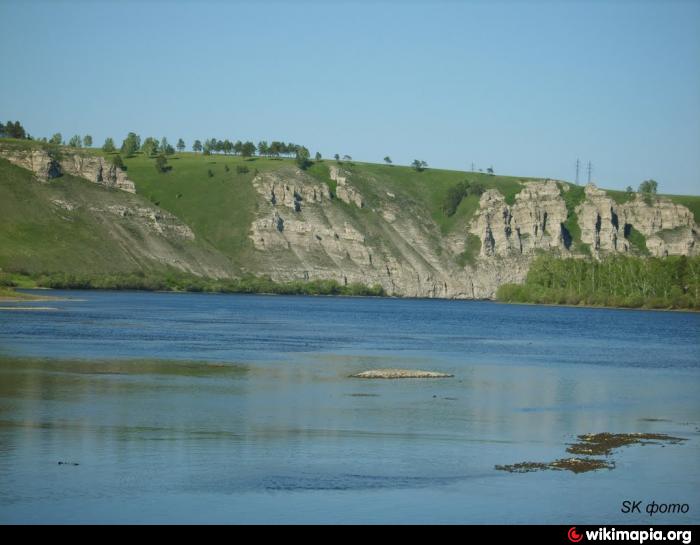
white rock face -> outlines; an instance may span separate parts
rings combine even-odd
[[[329,175],[332,180],[336,181],[336,195],[338,199],[349,204],[354,204],[359,208],[364,208],[364,200],[359,191],[348,182],[348,173],[334,165],[329,165]]]
[[[566,221],[567,211],[557,183],[553,181],[529,182],[516,197],[513,205],[509,206],[500,192],[495,189],[488,190],[481,196],[479,209],[472,223],[471,232],[481,239],[481,257],[528,255],[539,249],[550,251],[567,252],[561,226]]]
[[[575,209],[582,242],[588,245],[593,256],[600,257],[613,253],[625,253],[633,251],[628,237],[632,227],[645,235],[647,248],[653,256],[676,255],[695,255],[699,252],[698,231],[692,212],[686,207],[664,198],[656,198],[650,207],[639,194],[629,202],[619,204],[592,183],[584,188],[584,199]],[[486,191],[481,197],[479,209],[469,231],[480,238],[482,258],[527,256],[538,250],[553,252],[563,256],[572,255],[571,235],[564,226],[567,220],[567,209],[561,193],[569,190],[567,185],[552,181],[528,182],[516,196],[514,205],[509,206],[500,192],[494,189]]]
[[[627,223],[632,224],[639,231],[647,236],[652,236],[661,231],[683,228],[691,228],[695,227],[693,214],[687,207],[674,203],[667,199],[657,197],[653,199],[652,207],[648,205],[640,195],[636,195],[633,201],[620,205]]]
[[[620,211],[616,202],[603,191],[599,189],[593,184],[588,184],[585,188],[585,201],[578,206],[576,211],[581,232],[581,238],[582,242],[590,245],[592,251],[597,254],[601,252],[629,252],[630,246],[624,235],[624,217],[621,225]]]
[[[53,178],[61,175],[60,165],[48,153],[42,150],[18,150],[10,148],[4,148],[0,147],[0,157],[6,159],[13,164],[31,171],[34,173],[39,181],[46,182]]]
[[[84,178],[92,182],[132,193],[135,193],[135,185],[127,176],[123,170],[105,161],[104,157],[77,154],[67,155],[67,156],[61,160],[60,165],[62,171],[75,176]]]
[[[175,239],[194,240],[195,236],[190,228],[173,215],[160,209],[135,206],[110,205],[103,209],[96,207],[91,207],[91,210],[102,213],[105,212],[143,224],[151,230],[155,232]]]
[[[283,170],[261,173],[252,182],[259,195],[258,214],[251,226],[250,237],[257,251],[256,269],[278,281],[318,279],[334,279],[342,285],[356,283],[367,285],[381,285],[387,293],[418,297],[452,297],[465,288],[459,276],[466,278],[466,273],[456,265],[450,256],[438,257],[434,243],[412,214],[403,214],[399,211],[372,211],[362,207],[356,200],[358,193],[348,202],[360,208],[367,221],[359,220],[333,202],[327,186],[303,172]],[[334,175],[339,186],[348,187],[347,181],[339,182],[337,170]],[[384,219],[385,213],[394,219],[390,222]],[[305,197],[300,200],[294,198],[294,193]]]
[[[641,195],[635,195],[631,201],[619,205],[603,191],[590,184],[585,189],[586,200],[577,207],[577,212],[582,242],[589,244],[595,256],[600,256],[610,253],[627,252],[631,251],[631,246],[627,238],[631,227],[646,236],[646,247],[653,256],[677,255],[696,255],[698,251],[698,234],[692,213],[687,207],[674,203],[666,198],[654,197],[651,205],[647,203]]]
[[[103,157],[80,153],[71,153],[63,152],[60,156],[60,160],[55,159],[45,150],[41,149],[19,150],[8,148],[0,147],[0,157],[4,158],[16,165],[27,169],[33,172],[39,181],[48,182],[64,173],[83,178],[91,182],[128,192],[135,193],[135,185],[127,176],[124,171],[105,161]]]

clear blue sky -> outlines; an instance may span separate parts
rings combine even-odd
[[[91,134],[99,145],[109,135],[120,142],[127,132],[184,139],[189,146],[194,138],[277,139],[300,143],[328,157],[337,152],[364,161],[380,161],[387,153],[399,164],[419,158],[436,167],[461,169],[494,167],[497,173],[573,179],[575,158],[594,163],[593,179],[604,187],[622,188],[652,176],[664,192],[700,194],[700,1],[480,2],[279,2],[42,2],[0,0],[0,75],[0,119],[18,119],[35,136]]]

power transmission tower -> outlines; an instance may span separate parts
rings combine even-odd
[[[588,161],[587,170],[587,181],[590,185],[591,181],[592,165],[590,161]]]
[[[577,186],[579,183],[579,173],[580,165],[580,161],[577,157],[576,164],[576,173],[575,182]]]
[[[474,172],[474,164],[472,161],[471,166],[471,171]]]

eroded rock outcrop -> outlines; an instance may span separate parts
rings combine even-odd
[[[334,165],[329,165],[329,178],[337,183],[336,190],[336,195],[338,199],[349,204],[353,204],[360,208],[364,208],[364,200],[360,192],[348,182],[349,173]]]
[[[39,149],[20,150],[0,147],[0,156],[15,165],[24,168],[33,172],[38,180],[44,182],[61,175],[61,171],[59,163],[46,151]]]
[[[630,201],[620,204],[594,185],[590,184],[585,187],[585,200],[576,209],[582,242],[589,244],[594,255],[600,256],[607,253],[628,252],[633,250],[628,238],[633,228],[646,237],[645,248],[653,256],[677,255],[695,255],[698,251],[698,234],[693,215],[688,208],[661,197],[655,197],[650,201],[637,193]]]
[[[567,211],[556,181],[529,182],[515,198],[515,202],[512,206],[507,204],[504,196],[496,189],[487,190],[481,197],[479,209],[472,223],[471,232],[481,239],[481,253],[482,257],[524,255],[539,249],[550,251],[567,251],[561,225],[566,221]]]
[[[91,207],[92,211],[100,213],[107,213],[115,215],[119,217],[129,219],[133,222],[142,224],[152,231],[166,236],[173,239],[194,240],[195,236],[190,227],[183,223],[175,216],[161,209],[138,206],[108,205],[104,208],[96,207]]]
[[[59,154],[54,154],[44,149],[17,149],[0,147],[0,157],[4,158],[16,165],[27,169],[33,172],[38,180],[42,182],[47,182],[60,176],[64,173],[83,178],[91,182],[128,192],[135,193],[135,186],[123,170],[107,162],[103,157],[80,152],[71,152],[63,151]]]
[[[620,218],[621,211],[615,201],[607,195],[605,191],[598,189],[594,184],[588,184],[585,188],[585,200],[576,208],[576,212],[581,233],[581,241],[589,246],[594,253],[607,252],[626,252],[630,251],[630,246],[624,235],[625,217]]]
[[[602,257],[607,254],[640,251],[631,246],[630,236],[634,228],[647,238],[644,250],[655,256],[676,255],[695,255],[698,251],[698,230],[692,213],[688,208],[661,197],[655,198],[650,205],[640,194],[620,205],[603,190],[590,183],[584,188],[583,199],[573,210],[580,233],[580,242],[587,246],[594,257]],[[481,240],[481,257],[501,257],[527,256],[539,249],[564,255],[576,255],[571,234],[565,226],[569,217],[563,194],[572,189],[567,184],[551,181],[525,183],[523,189],[517,194],[513,205],[508,205],[503,195],[496,189],[488,190],[482,195],[479,208],[469,230]]]
[[[103,156],[96,156],[77,154],[67,154],[60,162],[60,167],[62,171],[68,174],[86,179],[91,182],[132,193],[135,193],[135,186],[133,182],[128,179],[126,172],[105,160]]]
[[[251,226],[250,237],[256,250],[257,268],[277,281],[321,279],[333,279],[342,284],[360,283],[366,285],[381,285],[387,293],[407,296],[452,297],[464,290],[465,283],[458,278],[463,272],[449,256],[440,256],[430,233],[417,220],[421,213],[397,213],[390,222],[383,217],[388,211],[375,211],[365,208],[352,199],[348,202],[358,207],[362,215],[359,219],[334,202],[326,185],[298,169],[281,169],[277,171],[260,173],[252,182],[259,196],[258,213]],[[337,170],[334,175],[339,186],[349,187],[347,181],[339,182]]]

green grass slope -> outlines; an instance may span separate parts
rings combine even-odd
[[[189,154],[182,154],[167,158],[171,169],[163,174],[156,171],[154,159],[144,157],[140,155],[125,160],[128,176],[135,182],[137,193],[174,214],[191,227],[197,236],[207,241],[226,255],[234,258],[234,266],[239,267],[247,260],[251,247],[248,238],[248,233],[255,209],[255,192],[251,182],[256,172],[277,167],[279,162],[263,159],[248,161],[238,157],[208,156]],[[248,173],[237,172],[237,167],[247,167]]]
[[[150,203],[135,195],[105,188],[82,179],[64,175],[48,184],[37,182],[31,172],[0,158],[0,269],[12,271],[23,271],[33,274],[46,272],[111,273],[142,271],[166,271],[171,267],[158,256],[191,264],[195,270],[224,271],[228,261],[200,242],[170,238],[148,229],[128,217],[120,218],[118,214],[103,212],[109,207],[153,207]]]

